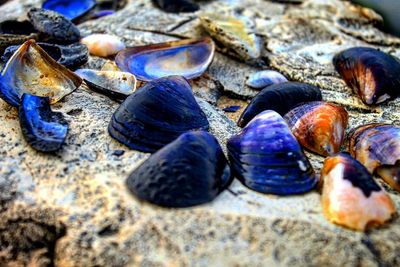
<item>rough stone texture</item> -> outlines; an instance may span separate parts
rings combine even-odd
[[[400,220],[398,216],[383,228],[371,230],[365,234],[350,231],[331,224],[322,216],[318,191],[299,196],[281,197],[260,194],[247,189],[237,180],[212,203],[189,209],[162,209],[139,201],[129,194],[125,186],[126,175],[150,155],[130,150],[112,139],[107,132],[107,125],[118,103],[82,87],[52,108],[64,113],[70,127],[67,143],[62,150],[52,155],[38,153],[28,146],[21,134],[16,110],[0,100],[0,266],[20,266],[25,263],[34,266],[299,266],[400,266]],[[382,19],[373,12],[336,0],[281,1],[249,0],[201,1],[201,11],[193,14],[166,14],[152,6],[151,1],[131,0],[125,8],[114,15],[80,25],[83,36],[92,33],[107,33],[119,35],[129,45],[139,45],[205,35],[198,18],[201,12],[216,12],[246,16],[254,20],[257,34],[264,42],[262,64],[256,66],[241,62],[227,55],[220,48],[207,74],[192,82],[200,104],[210,121],[211,129],[224,147],[228,138],[239,130],[230,118],[236,120],[240,112],[225,115],[213,105],[220,107],[237,104],[244,108],[246,101],[257,93],[244,85],[246,77],[257,70],[267,68],[278,70],[291,80],[308,82],[321,87],[325,99],[344,105],[350,114],[350,128],[369,122],[384,122],[400,124],[400,99],[372,108],[361,103],[335,72],[330,62],[333,55],[342,49],[356,45],[373,46],[400,57],[400,39],[382,33],[376,27]],[[1,7],[0,11],[6,18],[23,15],[28,7],[36,5],[39,1],[14,0]],[[99,69],[107,60],[92,57],[86,67]],[[315,168],[318,173],[324,158],[308,153]],[[386,187],[400,209],[400,195]],[[115,150],[125,150],[122,156],[113,155]]]

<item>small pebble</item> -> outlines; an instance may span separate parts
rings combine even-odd
[[[121,50],[125,49],[126,47],[124,43],[117,37],[112,35],[104,34],[92,34],[82,39],[81,42],[87,46],[91,55],[102,57],[106,57],[111,56],[116,54]]]

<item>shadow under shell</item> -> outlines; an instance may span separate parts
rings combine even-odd
[[[113,115],[108,129],[111,136],[120,142],[133,149],[145,152],[154,152],[172,141],[185,132],[192,130],[203,130],[208,131],[209,125],[207,118],[194,98],[191,88],[187,80],[179,76],[171,76],[169,77],[161,78],[148,83],[131,94],[120,106]]]
[[[183,134],[177,139],[155,153],[130,174],[127,180],[127,185],[130,191],[140,199],[165,207],[188,207],[205,203],[212,201],[219,193],[228,187],[232,180],[230,169],[228,163],[218,142],[210,133],[202,131],[191,131]]]
[[[118,53],[115,60],[117,65],[122,70],[134,74],[138,80],[145,81],[149,81],[163,77],[174,75],[184,76],[187,80],[201,76],[211,63],[213,59],[215,49],[215,45],[211,38],[204,38],[199,40],[190,40],[192,39],[155,44],[124,49]]]

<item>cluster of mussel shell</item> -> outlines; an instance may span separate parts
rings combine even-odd
[[[344,107],[323,100],[320,89],[313,85],[289,81],[281,74],[272,70],[255,73],[247,80],[246,85],[260,90],[241,115],[237,125],[243,128],[240,133],[231,137],[227,142],[228,160],[216,138],[209,131],[209,122],[193,95],[189,80],[201,76],[212,62],[215,50],[214,40],[209,37],[196,40],[186,40],[124,48],[118,42],[96,39],[96,49],[111,51],[103,56],[109,56],[119,51],[115,58],[116,67],[99,71],[77,68],[84,62],[77,52],[72,54],[70,49],[84,50],[86,61],[92,42],[82,40],[77,29],[68,18],[56,12],[42,9],[33,9],[27,14],[31,21],[22,23],[32,26],[32,32],[37,32],[43,43],[37,43],[29,38],[20,46],[8,45],[3,56],[7,62],[0,75],[0,97],[12,106],[18,107],[22,131],[27,142],[34,148],[43,152],[54,152],[62,147],[68,132],[68,124],[60,113],[51,111],[50,106],[75,90],[84,82],[89,88],[122,102],[112,116],[108,129],[110,136],[129,148],[153,154],[131,173],[127,180],[128,189],[140,199],[165,207],[188,207],[210,202],[229,186],[235,176],[247,187],[265,194],[285,195],[302,194],[318,188],[322,191],[323,214],[331,221],[349,228],[362,231],[371,226],[383,224],[395,213],[395,206],[390,198],[374,179],[373,175],[379,176],[396,190],[400,191],[400,127],[379,123],[364,125],[354,129],[347,136],[347,152],[341,152],[346,138],[345,134],[348,123],[348,114]],[[333,64],[346,82],[367,105],[376,105],[399,95],[400,64],[394,57],[371,48],[356,47],[341,52],[334,57]],[[326,158],[319,178],[302,148]],[[242,50],[243,46],[238,46],[237,54],[243,58],[255,56],[250,50]],[[42,19],[49,19],[51,24],[39,25]],[[216,26],[204,17],[205,25]],[[247,46],[251,47],[253,39],[249,37]],[[80,57],[66,64],[70,57]],[[141,81],[141,88],[136,88],[137,80]],[[26,31],[17,34],[26,37]]]

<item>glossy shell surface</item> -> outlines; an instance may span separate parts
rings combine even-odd
[[[334,57],[333,62],[336,69],[348,85],[353,91],[359,95],[364,103],[369,105],[378,104],[390,99],[392,99],[400,95],[400,61],[392,56],[376,49],[364,47],[355,47],[341,52]]]
[[[134,92],[136,88],[136,80],[135,76],[131,74],[126,72],[112,71],[99,71],[88,69],[78,69],[75,73],[79,75],[86,83],[90,88],[94,90],[114,98],[120,99],[124,99]]]
[[[24,93],[40,96],[49,96],[51,104],[55,103],[73,91],[82,84],[81,78],[63,66],[59,64],[53,59],[31,39],[20,46],[4,67],[0,76],[0,95],[5,101],[14,106],[19,106],[20,98]]]
[[[180,137],[155,153],[130,174],[127,180],[127,185],[130,191],[140,199],[165,207],[188,207],[205,203],[212,201],[215,197],[229,185],[232,179],[230,169],[226,159],[220,146],[215,138],[207,132],[201,131],[183,133]]]
[[[125,49],[125,45],[123,41],[118,37],[113,35],[105,34],[93,34],[85,37],[81,40],[81,43],[85,44],[88,48],[91,55],[102,57],[107,57],[112,56],[116,54],[121,50]]]
[[[389,220],[396,210],[394,204],[388,195],[380,188],[366,168],[348,154],[341,153],[331,157],[329,157],[325,160],[323,168],[321,172],[321,179],[323,180],[322,201],[323,211],[326,218],[332,222],[354,230],[363,231],[370,227],[380,225]]]
[[[275,84],[286,82],[288,81],[285,76],[284,76],[280,73],[276,71],[270,70],[263,70],[265,71],[260,71],[250,75],[246,82],[246,85],[252,88],[257,89],[262,89],[268,86]]]
[[[348,122],[348,113],[344,108],[335,104],[321,101],[315,101],[313,102],[309,102],[296,107],[284,116],[292,132],[302,146],[315,153],[326,156],[338,153],[343,142]]]
[[[349,135],[349,141],[348,148],[350,153],[367,168],[370,173],[375,173],[385,180],[390,186],[400,192],[400,126],[378,123],[373,124],[363,125],[353,130]]]
[[[51,111],[48,97],[40,97],[27,94],[23,94],[21,101],[21,105],[19,107],[19,115],[22,132],[27,142],[35,149],[42,152],[52,152],[60,149],[65,141],[68,130],[68,124],[64,119],[61,113]]]
[[[265,88],[253,98],[240,117],[238,122],[238,126],[243,127],[258,114],[265,110],[274,110],[282,116],[301,103],[313,101],[322,101],[322,95],[319,88],[309,84],[294,82],[288,82],[286,83],[275,84]]]
[[[318,181],[311,165],[302,150],[300,145],[291,132],[283,118],[277,113],[273,111],[264,111],[253,119],[243,130],[240,134],[232,137],[227,143],[229,157],[233,171],[243,184],[252,189],[259,192],[281,195],[301,194],[312,190]]]
[[[146,84],[137,90],[125,100],[113,115],[108,129],[111,136],[120,142],[133,149],[145,152],[154,152],[175,139],[182,133],[192,130],[208,130],[209,126],[208,120],[193,96],[191,88],[187,80],[180,76],[170,76],[153,81]]]
[[[61,14],[70,20],[74,20],[79,18],[91,11],[95,6],[97,1],[93,0],[47,0],[42,4],[42,8],[44,9],[51,10],[57,12]]]
[[[215,48],[214,42],[209,38],[205,38],[198,40],[186,40],[169,42],[129,48],[119,52],[116,58],[116,63],[121,70],[134,74],[138,80],[145,81],[149,81],[167,76],[175,75],[184,76],[187,80],[201,76],[211,63],[213,59]]]

